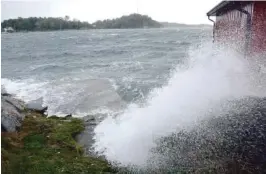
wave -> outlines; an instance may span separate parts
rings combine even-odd
[[[79,37],[75,36],[70,36],[68,37],[60,37],[61,40],[65,40],[76,39]]]
[[[126,104],[117,93],[114,88],[116,83],[107,79],[83,79],[77,78],[76,80],[72,78],[63,80],[52,80],[45,82],[39,82],[34,79],[13,80],[4,78],[2,78],[2,85],[6,88],[7,92],[13,94],[18,98],[22,99],[27,102],[43,97],[44,101],[43,106],[48,106],[48,115],[62,115],[71,114],[80,116],[84,116],[92,113],[99,112],[107,111],[110,113],[114,113],[119,111],[123,109],[126,105]]]
[[[232,99],[236,99],[248,96],[261,96],[263,88],[258,89],[258,79],[255,72],[250,69],[248,61],[231,51],[226,49],[217,49],[210,44],[206,44],[198,49],[192,48],[188,59],[186,65],[177,68],[173,73],[167,84],[161,88],[154,89],[149,95],[145,105],[132,104],[120,115],[115,117],[109,116],[98,125],[95,129],[95,142],[93,147],[95,152],[106,157],[106,159],[115,164],[122,166],[134,165],[140,167],[147,167],[151,165],[154,167],[158,165],[163,156],[156,156],[152,151],[157,147],[156,140],[170,135],[184,129],[190,129],[196,126],[199,121],[207,118],[210,114],[210,112],[220,107],[220,103]]]
[[[115,33],[110,33],[112,34],[108,34],[106,35],[113,36],[119,36],[121,34]]]
[[[13,80],[5,78],[2,78],[1,81],[1,85],[3,85],[7,91],[8,93],[12,94],[21,99],[22,99],[27,102],[32,100],[36,100],[36,99],[41,97],[45,95],[45,92],[41,90],[37,90],[40,89],[48,83],[46,82],[37,82],[32,79],[20,80]]]
[[[31,71],[33,72],[37,72],[50,71],[55,70],[59,71],[64,70],[67,68],[62,66],[51,64],[45,64],[43,65],[38,65],[30,66]]]

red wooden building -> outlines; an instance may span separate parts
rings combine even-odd
[[[207,13],[208,18],[214,23],[214,27],[213,32],[214,42],[222,44],[226,44],[240,52],[245,54],[252,55],[263,55],[265,58],[266,50],[266,1],[223,1],[216,6]],[[215,21],[211,19],[211,16],[217,16]]]

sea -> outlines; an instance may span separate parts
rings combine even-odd
[[[212,42],[212,27],[194,27],[147,29],[95,30],[37,32],[2,34],[1,38],[2,66],[1,85],[5,87],[6,91],[27,102],[41,98],[43,99],[43,106],[48,106],[48,115],[63,115],[71,114],[77,117],[82,117],[88,115],[101,115],[101,120],[93,130],[93,139],[86,140],[92,144],[91,148],[94,153],[103,157],[113,164],[121,166],[136,166],[140,168],[155,168],[159,166],[170,167],[167,161],[167,148],[162,150],[162,154],[154,153],[158,140],[184,130],[189,131],[201,126],[201,121],[215,117],[221,117],[231,110],[231,106],[226,105],[227,101],[249,97],[261,97],[265,96],[266,83],[262,81],[266,79],[257,69],[252,67],[255,63],[254,59],[243,56],[227,47],[218,46]],[[178,151],[179,147],[174,150],[174,156]]]
[[[112,30],[94,30],[72,31],[34,32],[22,33],[2,34],[2,44],[1,48],[2,56],[1,76],[2,84],[7,91],[28,102],[43,97],[43,106],[48,106],[48,115],[55,115],[53,114],[61,115],[72,114],[78,116],[82,116],[98,112],[105,113],[121,111],[130,103],[143,103],[147,95],[152,89],[160,87],[167,83],[172,70],[185,61],[191,46],[196,47],[207,40],[211,40],[211,28],[204,28],[189,27],[185,28],[138,29]]]

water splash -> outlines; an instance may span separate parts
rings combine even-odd
[[[151,92],[148,101],[145,106],[130,105],[124,113],[117,117],[109,117],[102,121],[95,129],[95,138],[94,151],[104,156],[110,161],[123,166],[134,165],[141,167],[147,167],[151,160],[156,162],[156,156],[151,152],[156,146],[156,142],[159,138],[168,136],[182,129],[188,129],[192,127],[201,120],[206,118],[212,110],[219,108],[221,102],[230,99],[235,99],[247,96],[258,96],[262,95],[261,90],[262,88],[258,89],[258,80],[257,71],[252,71],[248,60],[233,52],[227,49],[215,48],[209,43],[199,48],[192,50],[186,64],[181,68],[177,68],[173,73],[167,85]]]

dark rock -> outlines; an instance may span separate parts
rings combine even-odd
[[[7,93],[3,93],[0,95],[5,96],[13,96],[11,94]]]
[[[11,94],[7,93],[7,92],[4,86],[2,84],[1,89],[1,96],[11,96]]]
[[[32,110],[39,113],[44,114],[48,109],[48,107],[47,106],[43,107],[42,104],[43,106],[43,97],[40,98],[36,100],[31,101],[26,105],[27,109]]]
[[[82,119],[84,122],[85,126],[85,130],[83,132],[76,136],[76,139],[78,143],[84,147],[86,155],[98,157],[91,149],[93,144],[94,144],[94,140],[93,138],[95,134],[94,135],[94,130],[97,125],[102,119],[102,117],[101,116],[96,114],[97,115],[88,115],[83,117]]]
[[[48,107],[47,105],[46,107],[44,107],[40,110],[34,110],[42,114],[45,114],[46,111],[47,113]]]
[[[1,124],[1,132],[7,132],[6,128]]]
[[[69,114],[64,117],[64,118],[68,119],[66,118],[72,118],[72,114]]]
[[[230,113],[228,107],[226,112],[223,116],[217,117],[215,115],[211,118],[202,122],[199,126],[192,130],[184,130],[158,141],[158,147],[153,151],[159,155],[166,168],[172,167],[190,169],[210,169],[210,166],[215,168],[215,173],[262,173],[266,173],[266,98],[248,98],[232,102],[234,108],[232,108]],[[198,173],[204,173],[204,171],[198,171]]]
[[[82,119],[85,121],[83,122],[91,122],[96,120],[95,116],[91,115],[86,115],[88,116],[84,116]]]
[[[91,150],[91,148],[94,143],[93,136],[94,138],[94,131],[95,125],[86,125],[85,130],[81,133],[76,136],[76,139],[79,144],[85,149],[85,154],[88,155],[95,155]]]

